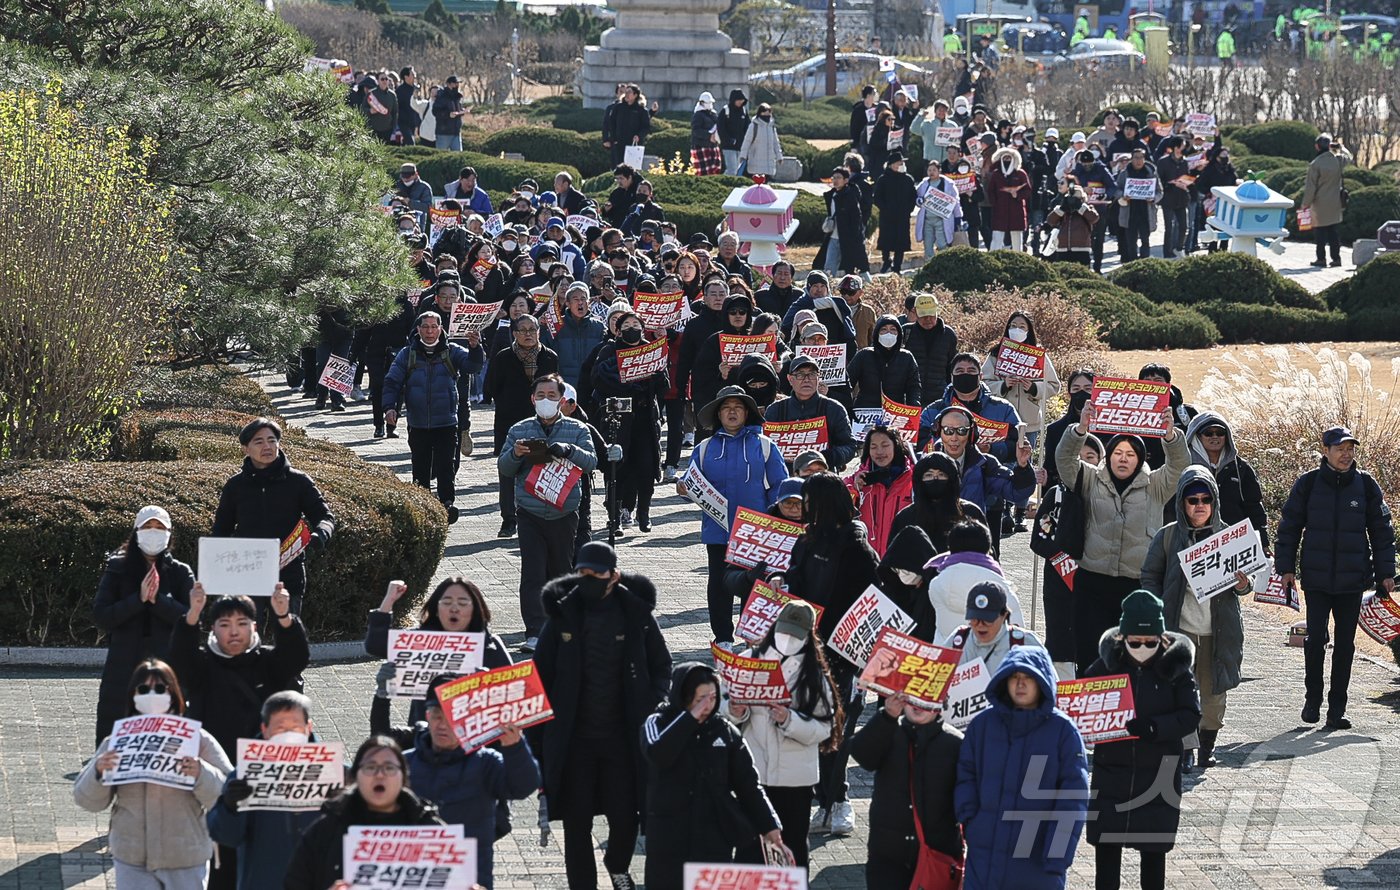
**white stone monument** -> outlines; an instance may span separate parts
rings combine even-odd
[[[709,91],[715,97],[715,110],[723,108],[732,89],[746,89],[751,55],[745,50],[734,48],[730,37],[719,30],[719,14],[729,8],[729,0],[608,0],[608,5],[617,11],[616,25],[602,33],[599,46],[585,47],[582,77],[583,105],[587,108],[601,108],[616,100],[617,83],[638,83],[648,101],[656,100],[663,111],[691,111],[700,92]],[[750,112],[758,104],[750,101]]]

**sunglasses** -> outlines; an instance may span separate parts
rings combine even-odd
[[[1210,428],[1202,431],[1201,434],[1202,437],[1223,437],[1226,435],[1226,431],[1222,428]]]
[[[156,695],[165,694],[168,690],[167,686],[162,683],[156,683],[154,684],[141,684],[136,687],[137,694],[144,695],[155,693]]]
[[[1157,648],[1160,642],[1156,641],[1147,642],[1141,641],[1125,640],[1125,643],[1128,648],[1136,649],[1147,648]]]
[[[1198,496],[1188,497],[1184,501],[1189,505],[1209,505],[1213,503],[1213,497],[1209,495],[1202,495]]]
[[[968,436],[972,428],[970,426],[950,427],[945,426],[940,429],[943,435]]]

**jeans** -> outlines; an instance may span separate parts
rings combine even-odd
[[[518,535],[521,567],[519,590],[521,613],[525,624],[527,637],[537,637],[546,619],[540,595],[543,587],[549,581],[572,571],[575,551],[574,543],[578,517],[577,512],[571,512],[557,519],[546,519],[517,508]]]
[[[434,428],[430,429],[416,428],[410,425],[408,431],[408,442],[411,454],[412,475],[414,483],[431,490],[433,480],[436,479],[438,500],[445,506],[451,506],[455,501],[455,482],[457,444],[457,426]]]
[[[1227,692],[1216,692],[1214,681],[1214,664],[1215,650],[1213,635],[1198,635],[1183,631],[1196,648],[1196,655],[1193,669],[1197,680],[1201,704],[1202,714],[1198,725],[1201,730],[1219,731],[1222,727],[1227,703]]]
[[[726,175],[738,175],[738,170],[740,162],[739,157],[740,153],[737,149],[733,150],[724,149],[722,152],[724,163],[724,171]]]
[[[1320,705],[1323,698],[1323,669],[1328,641],[1328,621],[1330,617],[1336,626],[1332,661],[1331,688],[1327,696],[1328,718],[1345,716],[1348,699],[1348,691],[1355,649],[1355,639],[1362,599],[1361,593],[1334,593],[1318,590],[1305,592],[1307,603],[1307,633],[1304,646],[1305,668],[1305,703]]]
[[[1024,246],[1024,232],[1020,231],[1007,232],[993,231],[990,250],[1012,250],[1018,252],[1023,252]],[[1010,246],[1005,245],[1009,238]]]
[[[565,751],[559,753],[566,758],[560,804],[564,826],[564,854],[568,887],[572,890],[597,888],[597,873],[592,835],[594,811],[601,810],[608,824],[607,848],[603,858],[608,873],[624,873],[629,871],[639,831],[640,803],[636,787],[636,769],[633,760],[633,744],[621,735],[610,739],[579,738],[576,734]]]
[[[1176,208],[1162,207],[1164,229],[1163,254],[1164,258],[1171,258],[1182,250],[1187,227],[1187,207]]]
[[[440,150],[462,151],[462,140],[460,134],[450,136],[442,135],[437,136],[435,142],[435,147]]]
[[[945,221],[930,213],[926,213],[922,234],[924,256],[926,260],[934,256],[937,251],[945,249],[949,246],[949,241],[945,227]]]
[[[838,238],[834,235],[829,239],[827,247],[827,252],[823,269],[829,273],[838,273],[842,271],[840,242]]]
[[[114,859],[114,872],[115,884],[123,890],[204,890],[208,868],[208,863],[186,868],[149,870],[145,868],[124,863]]]
[[[344,405],[344,395],[319,384],[329,358],[333,354],[342,358],[348,358],[351,345],[350,339],[330,339],[322,338],[316,348],[315,358],[316,362],[313,383],[317,397],[318,405],[322,405],[328,396],[332,405]]]
[[[1330,249],[1331,256],[1333,263],[1340,263],[1340,249],[1339,228],[1339,225],[1317,226],[1313,229],[1316,243],[1316,261],[1320,263],[1326,260],[1326,252]]]

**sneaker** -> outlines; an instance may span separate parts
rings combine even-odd
[[[363,401],[366,399],[366,395],[360,387],[354,387],[350,395],[350,398],[355,401]]]
[[[828,808],[818,807],[813,814],[809,826],[809,834],[825,834],[830,831],[831,823],[831,813]]]
[[[613,890],[636,890],[637,885],[628,873],[610,873]]]
[[[683,447],[693,447],[695,443],[694,434],[692,433],[684,433],[682,443]]]
[[[470,456],[473,452],[474,445],[469,430],[464,430],[459,433],[459,451],[462,456]]]
[[[1308,724],[1316,724],[1320,718],[1320,704],[1305,703],[1300,716],[1301,721]]]
[[[625,508],[624,508],[619,511],[619,525],[624,528],[630,528],[633,524],[633,519],[632,512]]]
[[[520,645],[520,651],[528,653],[533,653],[536,649],[538,645],[538,636],[530,636]]]
[[[853,809],[848,801],[843,801],[834,804],[831,812],[830,835],[841,837],[852,835],[855,827]]]
[[[517,526],[516,522],[511,519],[504,519],[497,533],[497,538],[508,538],[514,536],[516,532]]]
[[[672,483],[676,481],[678,477],[677,467],[669,465],[665,467],[664,476],[664,481],[668,483]]]

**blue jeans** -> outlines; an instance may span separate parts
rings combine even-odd
[[[842,272],[840,242],[834,235],[828,242],[824,267],[824,271],[831,273]]]
[[[448,136],[442,135],[437,136],[435,142],[435,147],[440,150],[462,151],[462,140],[460,134]]]
[[[945,221],[932,214],[926,212],[922,234],[924,256],[926,260],[932,257],[937,251],[948,248],[949,244],[945,227]]]
[[[722,155],[724,159],[725,175],[738,175],[738,170],[740,162],[738,150],[722,150]]]

